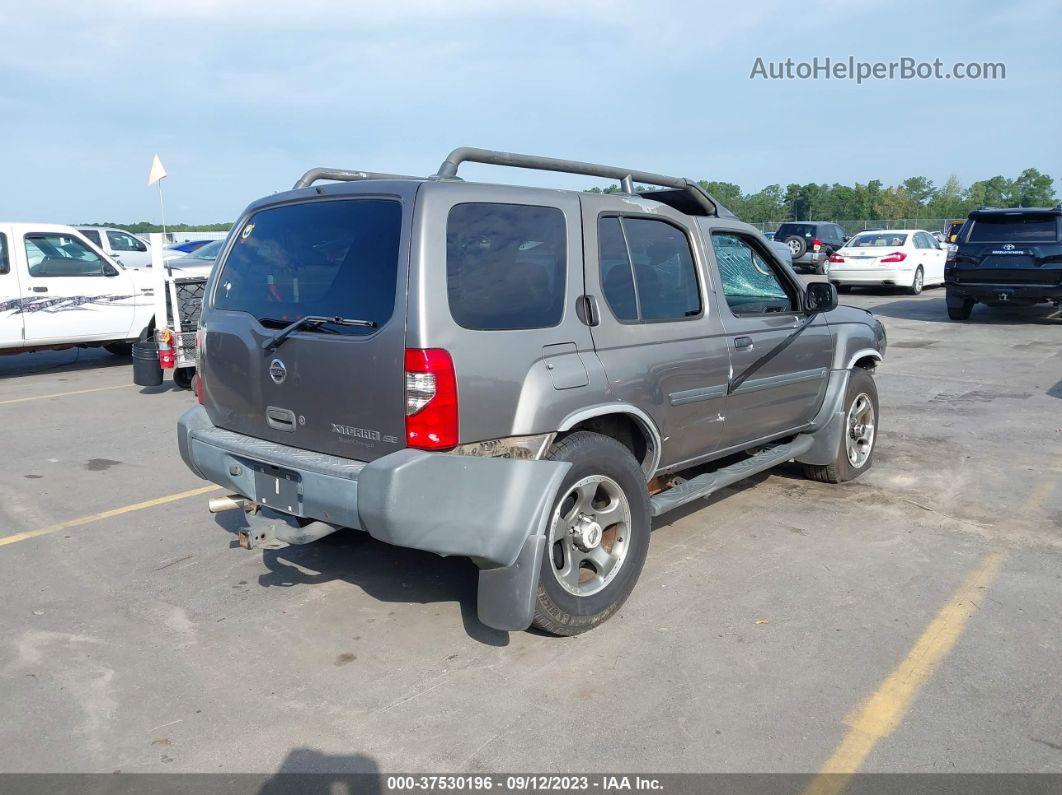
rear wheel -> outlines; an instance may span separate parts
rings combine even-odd
[[[820,264],[815,268],[815,274],[827,276],[830,272],[830,265],[828,256],[826,256]]]
[[[912,295],[919,295],[922,291],[924,284],[924,273],[922,267],[918,266],[913,277],[911,286],[908,289],[908,293]]]
[[[643,471],[627,448],[612,438],[586,431],[577,431],[554,444],[546,458],[572,464],[563,482],[551,518],[537,596],[533,626],[555,635],[573,635],[585,632],[612,616],[630,595],[643,567],[648,549],[651,526],[647,490]]]
[[[182,367],[174,369],[173,376],[174,383],[181,389],[191,389],[195,372],[195,367]]]
[[[949,302],[947,306],[948,315],[950,319],[964,321],[970,318],[975,301],[967,299],[958,304],[953,304]]]
[[[877,438],[878,395],[873,377],[865,368],[855,367],[851,374],[845,396],[844,429],[835,460],[827,465],[804,464],[805,475],[810,479],[832,483],[838,483],[853,480],[872,466],[874,446]]]

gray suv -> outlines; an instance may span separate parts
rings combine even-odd
[[[472,558],[479,570],[478,615],[490,627],[571,635],[590,629],[615,613],[633,589],[647,556],[652,518],[782,462],[799,461],[810,478],[828,482],[848,481],[871,467],[879,404],[872,372],[886,350],[884,328],[867,311],[837,306],[836,290],[828,282],[804,285],[754,228],[741,222],[690,180],[600,165],[467,148],[453,152],[429,179],[314,168],[289,191],[258,200],[239,217],[209,280],[198,335],[198,401],[178,422],[180,454],[192,471],[232,492],[211,502],[211,511],[242,510],[240,540],[245,547],[307,543],[346,526],[399,546]],[[466,182],[456,175],[466,161],[620,179],[624,193],[603,194]],[[635,194],[633,180],[661,189]]]

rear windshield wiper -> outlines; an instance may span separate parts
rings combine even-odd
[[[376,328],[378,324],[374,321],[370,320],[353,319],[336,316],[331,317],[308,315],[293,322],[286,326],[273,336],[265,348],[265,353],[270,353],[277,349],[290,335],[301,328],[319,326],[326,323],[340,325],[370,328]],[[271,319],[265,319],[265,322],[271,322]]]

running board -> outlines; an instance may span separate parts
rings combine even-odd
[[[810,434],[800,434],[788,443],[768,446],[746,459],[714,471],[700,475],[679,485],[650,497],[650,505],[652,516],[658,516],[694,500],[708,497],[720,489],[801,455],[811,448],[814,440]]]

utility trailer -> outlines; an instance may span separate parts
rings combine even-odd
[[[155,302],[154,339],[138,345],[137,358],[144,362],[154,348],[157,353],[157,367],[134,369],[134,381],[145,386],[161,383],[161,371],[171,370],[174,383],[181,388],[191,389],[195,373],[195,342],[209,270],[203,273],[188,273],[176,271],[162,260],[161,252],[163,247],[162,234],[154,233],[150,236],[152,252],[152,269]],[[146,377],[141,376],[148,368],[152,373]]]

